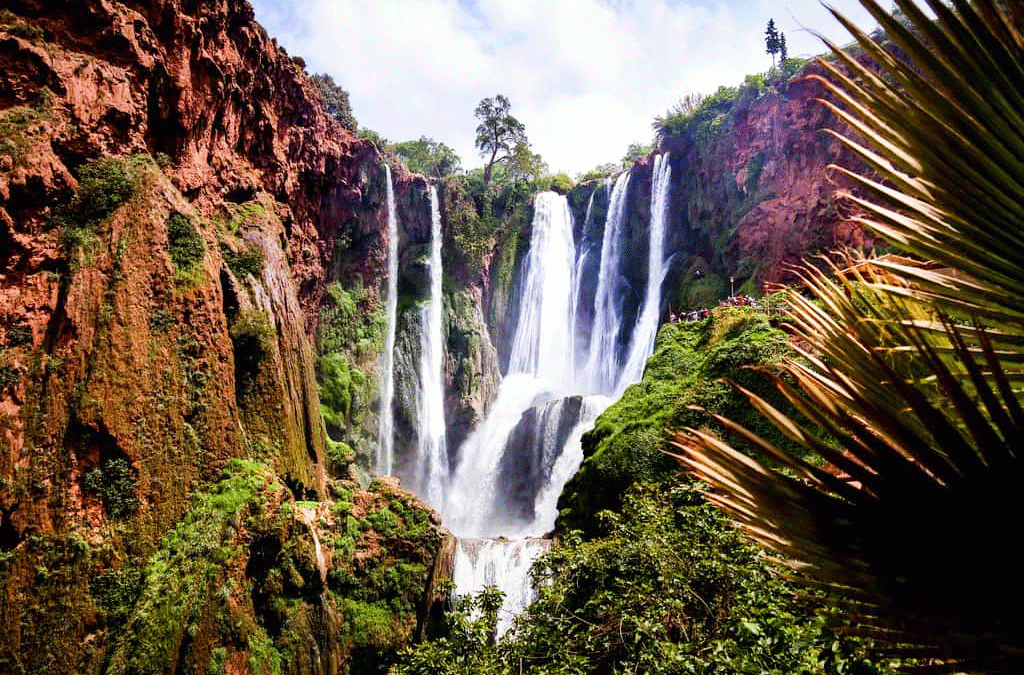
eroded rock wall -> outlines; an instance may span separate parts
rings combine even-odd
[[[427,508],[390,486],[341,483],[352,457],[326,438],[316,382],[325,308],[336,307],[330,284],[359,293],[354,312],[361,325],[374,323],[386,264],[384,172],[373,144],[353,137],[325,113],[299,62],[286,56],[255,22],[245,0],[53,3],[15,0],[0,10],[0,577],[4,587],[0,611],[0,672],[254,672],[277,661],[287,673],[345,672],[348,663],[371,673],[387,667],[376,657],[414,635],[430,584],[431,558],[443,538]],[[176,533],[192,527],[197,500],[233,490],[222,472],[244,457],[275,487],[231,497],[199,540],[179,545]],[[274,551],[300,549],[307,568],[316,533],[335,542],[337,564],[280,580],[267,572]],[[339,397],[350,402],[339,419],[346,438],[363,438],[373,419],[373,382],[364,378]],[[354,369],[372,370],[379,352],[368,335],[343,333],[343,348]],[[369,588],[389,574],[406,577],[416,590],[399,598]],[[265,515],[283,503],[311,511],[312,526]],[[337,596],[328,602],[320,594],[326,572],[340,573],[346,564],[358,580],[325,584]],[[171,609],[158,596],[168,588],[184,601]],[[408,518],[416,532],[393,529]],[[167,581],[168,568],[189,571]],[[358,576],[375,564],[373,579]]]

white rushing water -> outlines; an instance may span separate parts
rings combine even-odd
[[[665,256],[665,238],[670,180],[669,154],[655,156],[652,185],[650,235],[648,263],[648,276],[644,301],[632,333],[630,349],[616,387],[615,398],[619,398],[628,385],[640,380],[647,360],[653,350],[661,315],[661,286],[668,271]]]
[[[651,203],[649,273],[643,303],[634,325],[623,327],[626,296],[633,292],[623,272],[630,177],[627,171],[603,191],[609,202],[598,261],[597,223],[584,223],[584,230],[594,226],[594,241],[574,242],[572,218],[565,197],[547,191],[536,196],[530,247],[520,281],[518,322],[512,344],[508,371],[486,416],[460,447],[454,468],[449,474],[444,435],[442,361],[440,226],[436,190],[431,186],[432,234],[429,302],[422,307],[422,341],[417,412],[420,446],[417,450],[415,490],[441,513],[444,522],[459,538],[453,575],[458,594],[475,593],[487,585],[497,586],[507,596],[498,622],[501,633],[533,598],[528,571],[534,559],[549,546],[541,537],[554,527],[560,490],[582,463],[581,435],[627,386],[639,379],[652,348],[661,313],[660,290],[666,271],[664,248],[669,175],[668,158],[659,156],[656,160]],[[626,350],[621,335],[631,336]]]
[[[627,212],[627,199],[630,171],[625,171],[616,181],[612,190],[604,232],[595,300],[594,322],[591,333],[586,370],[590,390],[595,393],[610,394],[614,391],[618,382],[620,356],[618,342],[622,320],[625,291],[621,270],[623,228]]]
[[[510,627],[516,613],[509,608],[522,609],[532,601],[535,593],[530,581],[529,569],[535,559],[550,547],[549,539],[525,538],[516,540],[461,538],[456,549],[453,581],[457,589],[482,589],[486,586],[495,586],[505,594],[503,611],[499,612],[497,630],[499,635],[504,634]]]
[[[443,360],[444,354],[442,317],[443,301],[442,294],[441,221],[437,190],[432,184],[429,189],[431,212],[431,248],[429,261],[430,281],[428,302],[421,307],[421,354],[419,380],[420,386],[417,408],[419,440],[416,457],[416,492],[430,504],[440,504],[444,502],[445,490],[448,480],[448,469],[444,407]]]
[[[571,217],[566,199],[548,191],[537,196],[534,205],[533,232],[526,265],[527,273],[522,287],[519,320],[512,347],[509,372],[539,375],[543,365],[544,378],[554,386],[564,388],[572,383],[575,359],[573,334],[570,328],[573,324],[575,276],[575,253]]]
[[[386,306],[387,316],[385,347],[380,362],[381,399],[379,417],[378,450],[376,460],[376,472],[381,475],[390,475],[393,470],[394,415],[393,411],[394,391],[394,369],[393,360],[396,338],[398,287],[398,228],[397,211],[390,167],[384,163],[387,185],[388,271]]]

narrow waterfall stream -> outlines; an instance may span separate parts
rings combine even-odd
[[[444,392],[443,365],[444,353],[442,279],[442,247],[441,218],[436,187],[430,184],[429,191],[431,214],[431,242],[429,262],[430,276],[428,302],[420,308],[422,313],[421,355],[419,379],[420,383],[420,395],[418,401],[419,441],[416,457],[416,491],[431,505],[443,504],[448,480],[448,466],[446,436],[446,424],[444,416]]]
[[[386,306],[387,316],[385,345],[380,364],[381,398],[379,418],[379,443],[376,464],[377,473],[381,475],[389,475],[393,472],[394,400],[394,356],[397,320],[398,286],[398,222],[393,183],[390,168],[385,162],[384,166],[387,184],[386,197],[388,236],[388,272]]]
[[[669,154],[655,156],[652,185],[650,235],[648,262],[648,275],[644,302],[631,336],[630,348],[615,390],[615,398],[619,398],[629,384],[639,381],[642,377],[645,364],[653,349],[661,314],[661,286],[669,269],[664,254],[670,173]]]

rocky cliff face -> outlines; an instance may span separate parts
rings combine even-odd
[[[413,635],[442,538],[417,500],[379,483],[372,492],[341,481],[352,458],[326,437],[317,392],[317,355],[324,337],[323,319],[337,303],[328,291],[363,288],[356,311],[362,323],[377,310],[385,247],[383,171],[373,144],[354,138],[324,114],[300,65],[284,54],[255,22],[245,1],[45,3],[27,0],[7,3],[0,13],[0,543],[1,672],[260,672],[271,662],[294,674],[384,668],[376,653]],[[370,570],[382,579],[397,565],[404,585],[351,581]],[[354,365],[371,369],[376,357],[347,342]],[[245,486],[234,485],[240,456],[252,461]],[[358,438],[362,431],[345,427],[337,432]],[[225,569],[203,566],[212,555]],[[335,556],[320,554],[332,539]]]
[[[753,291],[767,284],[794,280],[788,267],[809,256],[849,246],[869,249],[875,242],[854,220],[860,211],[845,197],[855,189],[851,182],[827,168],[834,164],[860,171],[858,159],[824,130],[830,128],[845,133],[849,131],[819,100],[832,100],[822,83],[808,76],[823,74],[813,62],[792,79],[777,78],[766,83],[754,78],[739,87],[734,97],[690,133],[662,141],[663,149],[673,153],[675,240],[673,249],[688,252],[676,289],[677,306],[694,306],[685,296],[692,292],[698,297],[717,281],[702,275],[718,275],[717,283],[724,287],[724,278],[734,275],[737,290]]]
[[[693,115],[689,123],[664,135],[658,151],[670,153],[672,174],[666,250],[675,260],[663,291],[675,310],[716,304],[730,292],[729,276],[733,277],[736,292],[760,292],[766,284],[794,281],[789,267],[808,257],[849,246],[868,250],[876,243],[855,220],[860,210],[846,197],[857,190],[851,182],[828,168],[832,164],[858,170],[862,168],[853,154],[823,130],[832,128],[846,134],[848,130],[818,99],[831,100],[823,84],[809,76],[823,74],[813,62],[791,79],[750,77],[742,86],[711,98],[715,102]],[[633,292],[625,306],[627,316],[636,316],[645,284],[653,161],[647,155],[630,167],[625,254],[632,262],[625,275]],[[608,193],[596,181],[577,186],[570,195],[579,238],[599,242]],[[593,192],[593,217],[585,224],[585,215]]]

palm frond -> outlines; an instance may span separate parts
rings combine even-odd
[[[874,172],[869,177],[832,167],[850,176],[866,196],[853,198],[865,209],[864,225],[932,265],[848,259],[844,269],[802,269],[800,276],[812,299],[791,291],[787,318],[799,356],[783,364],[775,384],[793,409],[786,413],[746,390],[746,399],[788,438],[817,456],[830,470],[796,457],[727,419],[712,415],[729,434],[778,464],[769,469],[705,429],[689,429],[672,436],[681,463],[710,486],[708,497],[782,560],[807,587],[826,594],[832,606],[856,622],[850,631],[870,637],[882,654],[899,656],[909,672],[1004,672],[1024,670],[1024,586],[1015,557],[1015,524],[1022,510],[1015,492],[1024,476],[1020,447],[1024,421],[1020,384],[1024,378],[1024,114],[1024,10],[1020,4],[988,0],[927,0],[935,20],[909,0],[895,2],[912,25],[908,28],[871,0],[861,0],[907,61],[834,12],[872,62],[838,51],[823,81],[836,98],[829,105],[852,132],[838,137]]]

